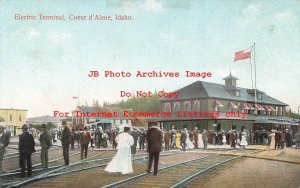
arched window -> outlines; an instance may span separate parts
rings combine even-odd
[[[171,107],[170,103],[165,103],[164,108],[165,106],[164,111],[167,112],[171,112]]]
[[[175,112],[177,111],[180,111],[180,105],[179,104],[175,104],[175,108],[174,106]]]
[[[190,102],[187,102],[185,105],[185,111],[191,111],[191,106]]]

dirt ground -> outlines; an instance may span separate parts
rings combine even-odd
[[[214,187],[231,188],[251,187],[257,188],[261,187],[266,188],[300,188],[300,164],[296,164],[290,163],[259,159],[251,158],[245,158],[225,166],[217,172],[215,171],[201,177],[197,180],[193,187],[216,188]]]

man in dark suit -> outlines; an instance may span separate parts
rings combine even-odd
[[[202,149],[207,149],[208,141],[208,133],[204,128],[203,130],[202,137],[204,148]]]
[[[176,146],[175,142],[175,138],[176,132],[173,127],[170,134],[170,136],[171,142],[170,140],[171,144],[170,142],[170,148],[172,149]]]
[[[237,135],[236,130],[232,130],[230,134],[231,148],[236,148],[236,143]]]
[[[159,125],[153,125],[147,132],[147,139],[148,145],[147,143],[148,148],[149,158],[148,168],[147,172],[150,173],[153,161],[154,158],[154,174],[152,175],[157,175],[159,158],[159,155],[162,148],[162,140],[163,136],[161,131],[158,126]]]
[[[130,133],[134,140],[134,143],[131,147],[131,154],[134,155],[136,154],[137,143],[138,139],[138,133],[136,129],[137,128],[132,128],[134,129],[130,132],[132,133]]]
[[[5,127],[1,125],[0,126],[0,174],[2,171],[2,163],[5,151],[5,148],[8,146],[9,142],[9,138],[8,133],[5,133],[4,131]]]
[[[31,156],[35,151],[35,142],[33,137],[28,131],[28,125],[24,124],[22,127],[22,132],[24,132],[20,135],[19,136],[19,146],[18,144],[19,153],[20,161],[19,159],[21,171],[21,177],[25,177],[25,173],[26,167],[27,165],[27,175],[29,178],[32,174],[32,169]]]
[[[196,149],[198,149],[198,129],[196,126],[195,129],[193,132],[194,147]]]
[[[62,124],[64,128],[61,135],[61,141],[63,149],[63,155],[65,163],[65,165],[69,165],[69,149],[71,138],[71,132],[66,123],[67,122],[63,122]]]
[[[141,150],[144,150],[145,146],[146,137],[146,133],[142,127],[139,133],[139,147],[140,145],[139,150],[143,149]]]
[[[279,131],[277,130],[276,129],[275,136],[275,149],[280,149],[280,145],[281,135]]]
[[[170,147],[170,133],[167,129],[164,134],[165,149],[167,151],[169,151]]]
[[[181,143],[180,144],[183,150],[184,152],[187,146],[186,142],[187,138],[187,136],[188,136],[184,130],[182,130],[181,133],[180,139]]]
[[[87,129],[87,127],[84,127],[84,131],[80,133],[80,137],[81,151],[81,159],[87,158],[88,146],[90,142],[91,138],[91,134],[90,133]]]

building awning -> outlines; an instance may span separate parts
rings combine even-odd
[[[249,110],[254,110],[253,106],[248,103],[243,103],[243,105],[244,109]]]
[[[235,109],[238,108],[237,105],[230,101],[231,102],[229,102],[231,107]]]
[[[276,124],[291,125],[291,122],[290,122],[286,120],[275,119],[269,118],[260,118],[254,121],[256,122],[253,123],[263,123]]]
[[[265,109],[269,110],[267,111],[271,111],[273,110],[269,107],[271,106],[265,105],[264,104]]]
[[[269,111],[275,111],[277,110],[273,107],[268,105],[264,105],[265,109],[267,109]]]
[[[276,111],[276,109],[274,107],[270,106],[268,106],[272,111]]]
[[[255,120],[254,123],[266,123],[270,124],[287,125],[297,125],[300,120],[298,119],[296,119],[284,116],[266,116],[268,117],[264,116],[264,117],[255,116]]]
[[[223,107],[223,104],[218,100],[214,101],[216,102],[216,106],[221,107]]]
[[[261,105],[257,104],[256,106],[258,111],[259,110],[265,111],[265,108]]]
[[[105,124],[110,123],[111,123],[111,120],[109,119],[97,119],[95,123],[97,124],[98,123],[107,123]]]

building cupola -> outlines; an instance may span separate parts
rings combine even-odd
[[[237,88],[236,84],[236,80],[237,80],[239,79],[231,75],[231,70],[229,75],[230,76],[228,76],[222,79],[225,80],[225,90],[226,90],[232,95],[240,96],[240,89]]]
[[[222,79],[225,80],[225,87],[234,88],[236,88],[236,80],[237,80],[239,79],[231,75],[231,71],[230,70],[230,75]]]

